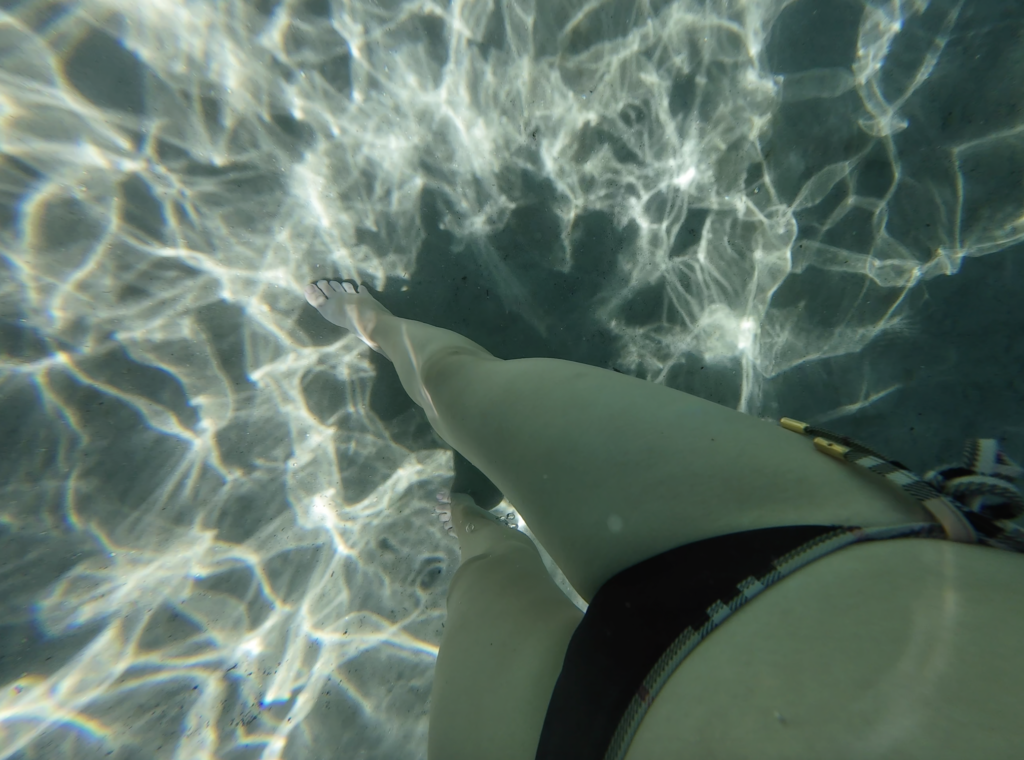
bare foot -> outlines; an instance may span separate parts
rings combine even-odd
[[[435,512],[446,532],[451,536],[455,536],[455,528],[452,521],[452,514],[451,499],[448,492],[442,491],[437,493],[438,506],[435,508]]]
[[[524,546],[536,552],[536,547],[526,534],[518,530],[514,523],[515,513],[510,513],[504,519],[478,506],[469,495],[442,491],[437,494],[436,514],[447,534],[458,538],[462,562],[483,554],[494,552],[516,545]]]
[[[379,346],[370,336],[379,318],[384,315],[390,316],[390,312],[378,303],[368,292],[365,287],[360,290],[354,285],[348,282],[340,283],[336,281],[322,280],[305,287],[304,294],[308,303],[318,310],[325,319],[356,334],[360,339],[374,350],[386,356]]]

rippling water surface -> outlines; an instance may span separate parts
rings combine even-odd
[[[639,375],[762,417],[788,415],[838,427],[922,468],[954,456],[967,435],[1003,436],[1018,459],[1024,445],[1021,327],[1024,323],[1024,7],[995,0],[305,0],[1,0],[0,40],[0,758],[425,758],[427,701],[457,549],[433,518],[433,495],[451,481],[452,458],[381,359],[306,305],[300,288],[323,275],[365,280],[393,312],[463,332],[502,358],[552,355]]]

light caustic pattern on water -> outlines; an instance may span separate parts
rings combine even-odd
[[[589,306],[619,341],[618,365],[657,381],[682,362],[734,367],[736,406],[758,413],[766,381],[808,361],[855,352],[882,332],[902,329],[915,288],[930,277],[956,274],[964,257],[1000,252],[1023,238],[1021,189],[993,190],[1020,168],[1024,151],[1019,112],[992,106],[1021,74],[1020,47],[993,57],[1005,19],[968,17],[984,4],[906,0],[821,3],[762,0],[563,2],[556,0],[208,0],[22,0],[0,13],[0,115],[4,325],[2,506],[3,658],[0,662],[0,757],[387,757],[424,757],[427,701],[455,549],[431,518],[432,497],[450,475],[450,454],[400,445],[367,408],[375,370],[362,342],[326,329],[303,301],[301,287],[321,275],[352,276],[378,287],[415,276],[424,192],[434,193],[460,256],[476,258],[505,307],[543,335],[554,325],[525,282],[489,242],[524,200],[523,174],[546,181],[561,243],[548,267],[565,271],[588,252],[572,238],[577,219],[601,211],[628,233],[607,286]],[[969,93],[952,94],[946,78],[972,65],[1005,68],[978,74]],[[844,400],[851,409],[886,393],[854,377]],[[639,324],[625,315],[654,292],[654,316]]]

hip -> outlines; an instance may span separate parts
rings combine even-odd
[[[1024,703],[1024,655],[1017,644],[1024,636],[1024,605],[1018,604],[1024,584],[1024,555],[939,540],[905,539],[854,545],[819,560],[773,586],[741,608],[682,662],[654,701],[630,746],[628,760],[676,757],[681,752],[709,758],[836,757],[840,758],[1004,756],[1024,744],[1024,733],[1015,721],[1014,705]]]

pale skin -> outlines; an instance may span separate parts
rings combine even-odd
[[[700,539],[754,528],[804,524],[885,526],[932,520],[925,510],[882,480],[816,452],[808,438],[675,390],[593,367],[552,359],[501,360],[457,333],[391,315],[363,289],[324,280],[306,287],[306,298],[326,319],[353,332],[394,363],[406,392],[423,408],[436,432],[499,486],[585,601],[617,572],[661,552]],[[655,700],[628,752],[628,760],[687,758],[1005,758],[1018,757],[1024,742],[1019,713],[1024,697],[1023,555],[937,540],[904,539],[850,547],[820,560],[778,583],[736,613],[685,660]],[[582,614],[551,580],[531,540],[456,493],[441,518],[460,542],[462,564],[451,581],[446,625],[431,695],[428,756],[432,760],[532,760],[565,649]]]

